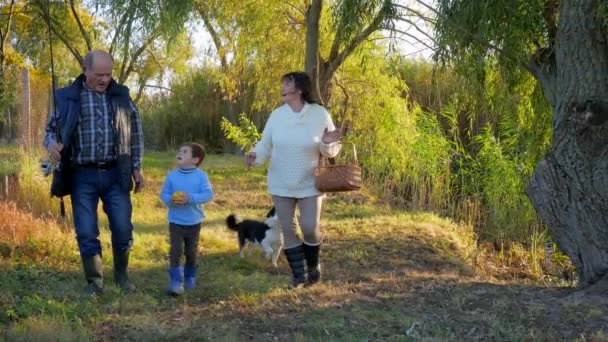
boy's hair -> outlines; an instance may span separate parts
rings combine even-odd
[[[200,144],[192,142],[188,142],[190,143],[185,143],[181,146],[186,146],[190,147],[192,153],[192,157],[194,158],[198,158],[199,160],[196,164],[196,166],[199,166],[203,161],[205,157],[205,152],[204,147]]]

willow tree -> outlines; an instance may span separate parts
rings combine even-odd
[[[49,24],[55,38],[63,43],[77,62],[81,65],[85,53],[93,49],[106,49],[114,56],[116,69],[115,78],[122,84],[137,74],[139,87],[137,98],[139,98],[146,82],[150,77],[150,65],[157,65],[159,74],[164,67],[158,63],[165,58],[159,58],[158,54],[164,52],[182,31],[191,11],[191,0],[143,0],[139,1],[121,0],[98,0],[85,2],[81,0],[30,0],[42,22]]]
[[[237,122],[237,114],[250,107],[255,110],[267,109],[272,106],[278,97],[269,96],[271,91],[277,88],[277,81],[280,73],[293,68],[296,51],[289,45],[298,40],[289,29],[282,3],[257,0],[226,1],[222,0],[194,1],[197,13],[203,22],[205,29],[209,32],[219,66],[219,73],[213,76],[219,82],[222,98],[225,102],[227,119],[233,124]],[[260,95],[251,100],[251,92]],[[248,105],[249,100],[254,103]]]
[[[5,119],[9,119],[6,124],[9,128],[9,138],[13,138],[10,135],[11,117],[9,105],[12,101],[11,86],[10,86],[6,76],[6,70],[9,63],[14,63],[15,55],[14,51],[10,45],[9,38],[13,31],[14,23],[14,19],[21,10],[22,4],[16,4],[15,0],[10,0],[1,5],[0,6],[0,127],[4,126]]]
[[[15,1],[11,0],[8,4],[4,4],[0,6],[0,121],[2,121],[5,107],[8,102],[7,87],[5,77],[5,71],[6,65],[9,59],[9,46],[8,41],[12,28],[12,24],[15,13]]]
[[[307,7],[305,13],[306,37],[305,64],[305,71],[312,77],[315,96],[323,103],[328,102],[331,95],[331,82],[336,72],[348,57],[365,41],[373,34],[384,28],[390,28],[395,20],[399,18],[398,9],[393,1],[385,0],[338,0],[334,1],[312,0]],[[333,34],[329,39],[328,44],[324,44],[321,29],[321,22],[324,5],[330,5],[332,17],[330,27]],[[323,45],[327,45],[328,49],[323,49]]]
[[[195,6],[212,38],[222,71],[227,77],[225,81],[226,96],[235,99],[240,76],[245,68],[256,70],[257,66],[263,66],[263,71],[255,75],[264,80],[268,79],[268,70],[293,65],[295,60],[299,64],[291,67],[305,70],[313,77],[315,96],[326,104],[331,96],[331,85],[335,74],[349,57],[365,42],[371,39],[381,31],[396,33],[395,22],[412,23],[409,16],[425,17],[415,9],[391,0],[319,0],[292,2],[278,2],[258,0],[205,1],[195,0]]]
[[[608,2],[597,0],[525,0],[499,1],[438,0],[435,12],[437,21],[436,34],[440,49],[437,56],[441,59],[459,64],[473,63],[482,68],[484,64],[494,63],[505,73],[512,76],[522,71],[531,73],[542,86],[546,98],[553,109],[553,141],[548,153],[537,165],[526,191],[533,205],[559,247],[569,256],[575,265],[582,285],[592,292],[605,292],[608,287],[608,123]]]

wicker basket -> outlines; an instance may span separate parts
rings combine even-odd
[[[362,185],[362,174],[357,159],[356,149],[353,143],[353,152],[354,160],[348,164],[336,165],[335,158],[327,158],[320,155],[318,167],[315,168],[314,172],[316,188],[321,192],[339,192],[359,190]]]

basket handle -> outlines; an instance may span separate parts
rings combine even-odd
[[[321,154],[319,152],[319,160],[318,165],[322,167],[325,166],[325,161],[327,158],[327,160],[331,166],[335,165],[336,163],[335,157],[326,158]],[[354,161],[356,163],[358,163],[358,159],[357,154],[356,147],[354,143],[349,143],[351,146],[352,144]]]

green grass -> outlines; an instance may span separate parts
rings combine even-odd
[[[163,293],[167,283],[168,237],[165,208],[157,196],[165,175],[173,166],[173,153],[148,153],[145,158],[146,190],[133,196],[135,239],[130,268],[132,281],[139,287],[135,294],[123,295],[112,285],[111,257],[103,258],[107,282],[106,292],[97,299],[83,296],[84,282],[73,232],[69,225],[56,227],[52,221],[16,215],[0,222],[0,340],[120,340],[326,341],[382,340],[395,341],[428,340],[573,340],[583,335],[589,340],[601,340],[606,337],[608,309],[602,302],[566,304],[561,299],[565,290],[547,288],[525,277],[506,277],[507,270],[474,267],[474,261],[479,258],[471,227],[457,224],[428,213],[410,213],[389,208],[363,192],[329,196],[324,203],[322,222],[325,239],[322,254],[324,283],[295,292],[288,289],[289,269],[283,256],[276,270],[256,250],[251,258],[240,259],[235,235],[224,227],[224,218],[234,211],[244,217],[262,218],[272,201],[265,191],[265,170],[244,168],[241,157],[209,155],[204,164],[216,193],[214,201],[205,207],[207,218],[203,226],[199,252],[200,268],[199,287],[177,299]],[[2,222],[27,221],[22,224],[39,231],[18,244],[2,234]],[[102,245],[106,255],[110,255],[110,237],[105,216],[101,214]]]
[[[20,150],[17,146],[13,145],[0,145],[0,176],[7,175],[13,175],[18,173],[20,169],[19,166],[19,161],[21,158],[20,154]]]

